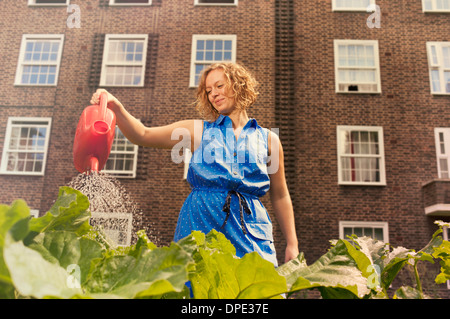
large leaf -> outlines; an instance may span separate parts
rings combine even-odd
[[[347,240],[339,240],[329,251],[310,266],[306,266],[302,260],[297,260],[298,267],[291,267],[293,271],[288,275],[289,289],[291,293],[305,289],[318,288],[321,292],[323,298],[353,298],[357,297],[361,298],[371,292],[367,287],[367,278],[365,278],[357,265],[366,265],[369,263],[364,254],[358,252]],[[292,281],[295,277],[295,282]]]
[[[450,242],[448,241],[443,241],[439,247],[434,247],[433,257],[441,259],[440,262],[441,267],[441,271],[435,279],[436,283],[440,284],[444,283],[448,280],[450,280]]]
[[[443,241],[441,236],[438,236],[441,231],[436,231],[429,243],[424,248],[417,252],[411,249],[408,249],[404,247],[396,247],[390,252],[386,252],[386,258],[383,259],[383,263],[381,275],[381,282],[383,289],[387,290],[397,275],[404,266],[409,263],[413,266],[419,261],[426,261],[434,263],[432,254],[436,247],[439,247]],[[409,295],[403,291],[403,295]]]
[[[63,268],[56,264],[45,260],[40,253],[25,246],[22,241],[14,242],[11,236],[7,236],[4,248],[4,256],[5,262],[10,272],[13,283],[18,292],[23,296],[28,296],[36,298],[54,297],[61,298],[69,298],[77,294],[83,294],[79,286],[79,282],[74,281],[72,276]]]
[[[60,187],[58,197],[56,201],[49,211],[42,217],[31,219],[29,225],[34,237],[38,233],[56,230],[62,230],[75,232],[79,236],[80,236],[88,232],[91,228],[89,221],[90,215],[88,198],[80,192],[72,188],[63,186],[65,187]]]
[[[381,284],[384,290],[388,289],[392,282],[403,267],[407,264],[408,260],[416,254],[413,250],[402,247],[395,247],[392,251],[387,253],[385,258],[384,263],[381,274]]]
[[[85,287],[91,295],[101,294],[104,297],[108,295],[117,297],[128,298],[149,298],[160,297],[164,294],[183,291],[185,287],[185,283],[188,279],[188,269],[192,259],[181,247],[174,243],[169,247],[154,248],[153,250],[144,250],[142,254],[136,257],[131,255],[111,256],[106,257],[100,262],[96,266],[95,270],[91,273],[88,284]]]
[[[20,240],[21,238],[25,237],[28,232],[28,221],[30,217],[30,210],[26,203],[22,200],[15,200],[11,206],[5,205],[0,205],[0,298],[14,298],[14,288],[9,271],[5,263],[3,255],[3,251],[6,237],[8,233],[16,240]]]
[[[196,255],[196,268],[194,273],[190,275],[190,278],[194,297],[198,299],[235,299],[239,293],[239,287],[237,281],[233,280],[237,262],[232,254],[226,253],[214,252],[200,247]]]
[[[297,256],[297,258],[293,259],[277,268],[277,272],[281,275],[285,277],[288,289],[289,290],[291,289],[293,284],[298,280],[298,273],[304,268],[308,267],[303,251]]]
[[[236,268],[235,276],[238,283],[240,291],[237,297],[239,299],[257,299],[273,297],[277,296],[288,291],[285,278],[279,275],[276,271],[272,263],[263,259],[260,255],[255,252],[245,255],[240,261]]]
[[[254,299],[275,297],[287,291],[287,287],[285,278],[277,273],[273,264],[265,260],[256,252],[247,254],[241,258],[235,257],[235,248],[230,242],[222,233],[213,230],[204,237],[194,231],[193,236],[198,247],[193,254],[196,261],[196,267],[194,272],[190,276],[194,297],[201,299],[228,299],[243,298]],[[186,242],[185,238],[182,242]]]
[[[384,267],[383,260],[388,252],[388,245],[381,241],[366,236],[362,237],[357,237],[355,236],[350,239],[357,245],[357,249],[367,257],[368,264],[361,264],[360,269],[365,275],[367,278],[373,274],[374,270],[379,277],[382,269]]]
[[[80,275],[79,279],[81,283],[84,283],[90,271],[92,261],[99,258],[102,258],[102,246],[96,241],[85,238],[79,237],[73,232],[61,231],[52,231],[54,232],[43,233],[34,238],[32,243],[27,246],[37,251],[48,261],[58,265],[65,269],[72,268],[79,270]]]
[[[424,298],[423,293],[416,289],[408,286],[403,286],[405,287],[401,287],[398,289],[393,297],[395,299],[422,299]]]

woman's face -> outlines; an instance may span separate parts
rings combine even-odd
[[[230,96],[227,84],[227,79],[222,69],[221,68],[210,71],[206,78],[205,83],[206,91],[208,99],[215,109],[221,114],[225,115],[229,115],[235,108],[235,104],[234,97]]]

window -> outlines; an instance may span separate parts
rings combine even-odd
[[[335,60],[335,67],[336,89],[336,93],[381,93],[380,75],[378,49],[378,40],[334,40]]]
[[[133,218],[131,213],[112,213],[92,212],[92,218],[89,220],[92,226],[100,225],[103,229],[105,233],[116,245],[121,246],[128,246],[131,244],[132,230],[132,222]]]
[[[338,154],[338,176],[339,184],[344,185],[385,185],[384,149],[383,140],[383,132],[382,127],[370,127],[362,126],[358,127],[346,126],[337,126],[337,132]]]
[[[110,154],[103,170],[106,173],[113,175],[117,177],[130,177],[134,178],[136,175],[137,158],[138,150],[138,146],[131,143],[123,134],[117,126],[115,132],[115,137],[112,145]]]
[[[195,0],[194,4],[197,5],[236,5],[238,4],[238,0]]]
[[[144,85],[145,65],[148,39],[148,35],[106,35],[101,74],[100,81],[100,86],[143,87]]]
[[[367,9],[370,5],[374,5],[375,4],[375,0],[332,0],[332,10],[335,11],[367,11]]]
[[[56,86],[59,71],[64,35],[23,35],[15,82],[16,85]]]
[[[198,86],[198,83],[202,70],[209,65],[219,62],[228,61],[235,62],[236,58],[236,35],[193,35],[192,53],[191,60],[191,66],[190,87],[194,87]]]
[[[3,174],[44,175],[50,132],[51,118],[17,118],[13,117],[8,119],[7,127],[0,171]]]
[[[131,6],[136,5],[151,5],[153,1],[149,0],[110,0],[109,3],[109,5],[113,6],[114,5]]]
[[[431,92],[433,94],[450,94],[450,42],[427,42],[427,48],[429,67],[430,72]]]
[[[422,0],[422,5],[424,13],[425,12],[450,12],[450,0]]]
[[[28,5],[59,5],[68,5],[70,0],[28,0]]]
[[[450,178],[449,170],[450,158],[450,128],[435,128],[435,141],[437,161],[438,175],[439,178],[446,179]]]
[[[339,224],[339,239],[345,239],[349,236],[355,235],[359,237],[367,236],[377,240],[383,241],[385,243],[389,243],[388,228],[388,223],[384,222],[373,222],[351,221],[340,221]]]

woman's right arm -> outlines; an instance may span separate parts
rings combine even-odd
[[[168,125],[156,127],[147,127],[129,113],[118,99],[104,89],[99,89],[92,95],[91,104],[98,104],[101,93],[106,92],[108,97],[108,107],[116,114],[116,123],[126,138],[134,144],[142,146],[169,149],[173,147],[182,139],[190,138],[191,150],[194,151],[200,142],[203,128],[201,120],[182,120]]]

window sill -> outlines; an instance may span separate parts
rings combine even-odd
[[[0,175],[4,175],[11,176],[11,175],[18,176],[44,176],[44,172],[35,173],[27,172],[14,172],[4,171],[0,171]]]
[[[368,186],[383,187],[388,185],[384,182],[377,183],[373,183],[365,182],[367,183],[361,182],[339,182],[338,185],[341,186]]]

